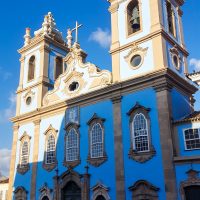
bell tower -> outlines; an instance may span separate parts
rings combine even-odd
[[[107,0],[110,2],[110,6],[109,10],[111,14],[112,43],[110,51],[112,58],[112,69],[114,82],[118,82],[151,73],[158,70],[162,70],[166,68],[169,68],[181,76],[184,77],[187,72],[187,64],[186,60],[188,53],[185,48],[182,27],[182,14],[181,7],[185,1],[175,0],[153,0],[149,1],[143,0],[127,0],[123,1],[115,0]]]
[[[20,62],[21,62],[20,76],[19,85],[17,91],[17,108],[16,115],[26,114],[24,113],[34,111],[43,106],[42,101],[44,96],[48,90],[52,89],[55,81],[58,77],[64,70],[62,58],[65,57],[68,51],[68,48],[64,41],[62,37],[62,33],[57,30],[55,20],[50,12],[44,17],[44,21],[41,28],[34,32],[34,37],[31,37],[31,33],[30,28],[26,28],[26,32],[24,38],[24,46],[17,51],[21,54]]]

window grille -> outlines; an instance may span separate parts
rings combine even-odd
[[[139,113],[135,115],[133,121],[133,149],[139,152],[144,152],[149,151],[149,146],[148,131],[147,120],[143,114],[141,113]]]
[[[70,129],[66,137],[66,161],[73,161],[78,160],[79,149],[78,148],[78,135],[75,129],[73,128],[71,129]]]
[[[197,129],[188,129],[184,131],[185,147],[186,150],[200,149],[200,129],[196,128]]]
[[[28,150],[29,144],[28,146],[28,141],[24,141],[23,146],[22,144],[21,157],[21,164],[22,166],[28,164]]]
[[[50,164],[55,163],[55,139],[53,135],[51,135],[53,134],[49,135],[47,142],[46,157],[46,164]]]
[[[100,124],[99,123],[95,123],[97,124],[94,124],[91,130],[91,158],[94,158],[103,157],[103,132]]]

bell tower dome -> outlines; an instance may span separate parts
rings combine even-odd
[[[187,64],[186,60],[188,53],[185,48],[182,27],[182,12],[180,8],[183,5],[184,1],[180,0],[153,0],[149,1],[145,0],[126,0],[122,1],[118,0],[107,0],[110,2],[110,6],[109,10],[111,14],[112,43],[110,51],[112,58],[112,68],[114,81],[117,82],[148,74],[158,70],[169,68],[184,78],[187,71]]]

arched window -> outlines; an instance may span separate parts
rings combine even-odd
[[[34,79],[35,77],[35,56],[31,56],[31,58],[29,60],[28,75],[28,81],[30,81]]]
[[[101,125],[99,123],[95,123],[92,127],[90,135],[91,139],[91,158],[96,158],[103,157],[103,131]]]
[[[51,164],[55,163],[56,159],[55,152],[55,138],[53,134],[49,134],[47,141],[46,150],[46,164]]]
[[[57,133],[58,131],[53,128],[51,124],[47,130],[46,130],[44,134],[46,138],[45,139],[45,149],[44,153],[43,168],[49,171],[53,170],[56,166],[57,162],[56,157],[56,141]]]
[[[23,174],[25,174],[29,169],[29,157],[30,141],[31,137],[25,132],[24,132],[20,139],[20,153],[19,162],[17,168],[18,173]]]
[[[46,196],[45,196],[41,199],[44,200],[48,200],[50,199]]]
[[[175,17],[173,9],[171,2],[170,2],[167,0],[166,5],[167,13],[168,27],[169,32],[174,36],[176,36],[175,21]]]
[[[67,134],[66,139],[66,161],[73,161],[78,160],[79,156],[79,148],[78,135],[75,129],[73,128],[71,128]]]
[[[56,57],[55,60],[55,64],[54,77],[55,81],[57,79],[59,75],[63,73],[63,64],[62,57]]]
[[[129,157],[139,162],[144,162],[150,159],[155,155],[155,151],[151,140],[150,121],[149,113],[150,109],[142,106],[137,102],[135,106],[127,113],[130,117],[130,131],[131,145],[129,153]]]
[[[149,144],[148,131],[147,120],[143,114],[142,113],[138,113],[134,116],[132,124],[133,133],[132,131],[133,145],[133,149],[138,152],[144,152],[149,151]]]
[[[27,192],[24,187],[17,187],[14,192],[14,199],[17,200],[27,200]]]
[[[141,24],[140,20],[141,22],[140,15],[140,8],[138,0],[133,0],[128,4],[127,9],[127,21],[128,35],[129,35],[138,31],[141,29]]]
[[[100,165],[107,160],[107,156],[105,152],[105,144],[104,131],[105,133],[104,127],[104,123],[105,119],[98,117],[96,112],[88,122],[87,124],[89,125],[89,149],[88,162],[92,165],[96,166],[96,167]]]
[[[23,166],[28,164],[29,160],[28,162],[29,158],[29,145],[28,141],[24,141],[22,145],[21,154],[21,160],[20,164],[23,168]]]

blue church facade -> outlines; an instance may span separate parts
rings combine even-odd
[[[30,29],[26,29],[24,46],[19,50],[21,64],[19,86],[17,90],[17,105],[16,116],[12,119],[13,125],[13,142],[10,172],[10,182],[8,199],[25,200],[91,200],[166,200],[197,200],[200,195],[199,159],[200,152],[199,113],[193,109],[193,95],[198,89],[197,85],[192,81],[187,73],[187,52],[184,44],[181,18],[182,14],[181,7],[185,1],[155,0],[150,1],[142,0],[132,0],[126,1],[110,0],[110,5],[112,36],[111,52],[112,62],[112,72],[100,69],[92,63],[86,62],[87,55],[82,49],[76,38],[72,44],[72,30],[68,30],[67,41],[65,41],[57,28],[52,14],[48,12],[41,27],[31,38]],[[78,31],[77,23],[74,31]]]

